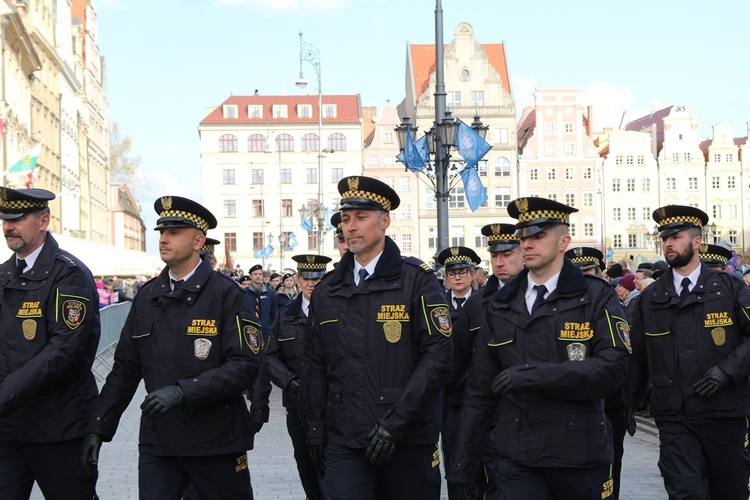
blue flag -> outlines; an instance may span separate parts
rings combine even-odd
[[[423,170],[426,166],[425,159],[420,151],[420,149],[414,141],[410,133],[406,133],[406,142],[403,153],[399,159],[405,164],[410,171],[417,173]],[[423,141],[426,150],[426,138],[424,137],[416,142]]]
[[[299,244],[293,232],[289,236],[287,244],[289,248],[293,250]]]
[[[273,246],[269,244],[266,248],[262,250],[262,257],[266,259],[270,257],[274,250],[274,248]]]
[[[254,251],[254,257],[257,258],[261,258],[263,253],[263,250],[261,249],[259,249]]]
[[[456,141],[458,152],[466,163],[467,167],[474,167],[493,147],[478,135],[479,134],[461,120],[458,120],[459,124]]]
[[[312,217],[308,218],[305,218],[301,216],[301,228],[305,230],[308,234],[312,233]]]
[[[326,208],[326,228],[323,234],[327,234],[330,230],[334,229],[334,226],[330,223],[332,216],[337,212],[329,208]]]
[[[463,182],[466,198],[473,213],[475,211],[487,201],[488,197],[479,177],[477,170],[475,168],[466,166],[460,173]]]

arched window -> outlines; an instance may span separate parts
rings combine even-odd
[[[284,133],[277,136],[277,146],[279,152],[294,152],[294,140],[292,136],[288,134]]]
[[[220,137],[220,152],[238,152],[238,142],[236,136],[229,134],[225,134]]]
[[[261,134],[252,134],[248,139],[248,152],[264,152],[266,149],[266,138]]]
[[[508,159],[504,157],[501,157],[496,160],[495,165],[495,176],[510,176],[510,163]]]
[[[329,135],[328,140],[328,149],[332,151],[346,151],[346,138],[343,134],[339,133],[334,133]]]
[[[301,140],[301,147],[303,152],[312,151],[320,151],[319,139],[318,135],[312,133],[308,133],[303,136]]]

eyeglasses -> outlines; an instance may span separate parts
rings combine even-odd
[[[452,278],[459,277],[463,277],[467,276],[469,272],[468,268],[463,268],[463,269],[447,271],[447,276]]]

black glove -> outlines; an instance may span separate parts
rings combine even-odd
[[[492,382],[491,387],[492,393],[496,396],[500,397],[505,396],[511,391],[512,387],[512,382],[510,372],[508,369],[502,371],[496,376]]]
[[[326,467],[325,462],[325,445],[310,445],[309,448],[309,452],[312,459],[314,465],[319,475],[322,476],[325,474]]]
[[[636,429],[636,423],[635,416],[637,409],[628,407],[624,411],[624,415],[626,423],[626,428],[627,432],[630,436],[634,436]]]
[[[86,433],[83,438],[81,450],[81,463],[85,471],[90,473],[92,468],[96,469],[98,464],[99,452],[104,438],[100,434],[92,433]]]
[[[699,396],[707,398],[713,396],[718,391],[730,383],[731,379],[722,369],[717,366],[713,366],[705,373],[703,377],[694,384],[693,388]]]
[[[287,389],[289,396],[296,399],[298,397],[300,384],[299,378],[294,378],[292,379],[291,379],[287,387]]]
[[[162,417],[170,411],[182,405],[184,395],[182,390],[179,385],[169,385],[153,391],[147,395],[140,407],[143,413],[143,416],[151,418],[155,420]]]
[[[391,457],[395,448],[395,438],[383,427],[377,423],[367,436],[370,442],[366,450],[366,457],[371,464],[379,465],[388,461]]]

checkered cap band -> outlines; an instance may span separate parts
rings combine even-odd
[[[589,264],[599,266],[601,266],[601,261],[596,258],[588,256],[583,256],[579,257],[575,257],[571,259],[572,263],[578,265],[584,265]]]
[[[724,265],[726,265],[729,259],[725,256],[720,255],[718,254],[704,253],[700,253],[698,257],[702,260],[712,260],[720,262]]]
[[[682,223],[692,224],[698,227],[702,227],[702,222],[700,218],[695,216],[676,216],[665,218],[659,222],[659,226],[665,226],[669,224]]]
[[[164,218],[171,217],[181,218],[187,220],[196,224],[197,228],[205,233],[209,230],[209,225],[207,221],[200,217],[192,213],[184,211],[178,210],[165,210],[160,213],[160,218]]]
[[[48,200],[33,200],[29,199],[17,200],[6,200],[0,199],[0,209],[7,210],[20,211],[33,209],[38,208],[43,208],[48,206]]]
[[[463,262],[471,264],[473,264],[473,262],[471,258],[467,256],[462,255],[459,255],[455,256],[451,256],[445,259],[444,265],[448,265],[449,263],[456,262]]]
[[[325,271],[327,266],[327,262],[315,262],[311,263],[303,262],[298,262],[297,268],[299,272],[308,271]]]
[[[350,190],[343,193],[342,196],[341,205],[345,204],[347,198],[360,198],[370,200],[375,202],[383,207],[385,211],[391,211],[391,203],[389,199],[384,196],[374,193],[366,191],[358,190]]]
[[[488,237],[488,244],[490,245],[500,243],[508,243],[510,244],[515,243],[519,243],[520,239],[513,234],[493,234]]]
[[[214,245],[204,245],[201,250],[201,251],[209,253],[214,253],[215,247]]]
[[[517,220],[521,223],[539,219],[559,219],[564,224],[569,224],[569,214],[567,213],[555,210],[537,210],[535,211],[520,212]]]

